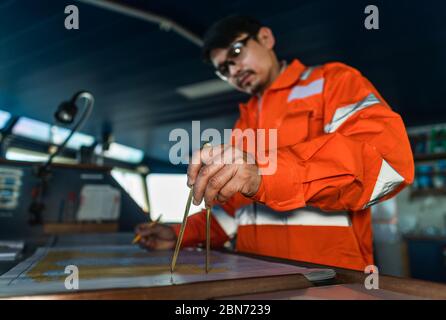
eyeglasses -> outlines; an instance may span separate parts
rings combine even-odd
[[[235,65],[237,61],[239,61],[243,58],[245,50],[243,50],[247,43],[249,39],[254,37],[251,35],[249,35],[244,38],[239,40],[230,45],[228,50],[226,60],[222,63],[217,66],[215,72],[223,81],[228,81],[230,74],[230,66]]]

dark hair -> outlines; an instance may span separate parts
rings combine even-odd
[[[208,63],[210,62],[210,52],[214,49],[227,47],[241,34],[246,33],[255,37],[256,37],[258,32],[262,25],[259,21],[249,16],[237,15],[231,15],[220,20],[213,24],[205,33],[202,50],[202,56],[204,61]]]

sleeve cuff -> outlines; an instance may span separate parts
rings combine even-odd
[[[263,176],[261,176],[261,181],[258,189],[255,195],[251,197],[254,201],[262,203],[265,203],[265,189]]]
[[[262,203],[275,210],[282,211],[292,210],[298,208],[305,207],[306,203],[304,196],[304,191],[301,177],[299,172],[300,168],[295,157],[289,152],[284,150],[277,153],[277,164],[276,171],[272,174],[262,176],[261,182],[257,193],[251,198],[256,201]]]

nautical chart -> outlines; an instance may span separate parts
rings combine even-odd
[[[0,296],[9,296],[31,294],[66,292],[65,281],[68,275],[65,271],[67,266],[74,266],[78,268],[79,284],[79,290],[94,290],[101,289],[164,286],[195,282],[292,274],[299,274],[309,275],[313,272],[320,272],[320,269],[310,269],[259,260],[236,255],[212,251],[211,256],[211,270],[206,274],[204,270],[205,258],[204,251],[192,250],[181,250],[174,274],[170,272],[171,251],[146,251],[132,245],[102,245],[98,246],[74,246],[47,248],[39,248],[35,254],[0,277]]]

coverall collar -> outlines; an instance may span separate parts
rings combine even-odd
[[[286,68],[283,72],[282,71],[272,84],[264,93],[265,94],[267,90],[271,90],[284,89],[290,87],[298,81],[302,73],[307,67],[301,63],[298,59],[294,59]],[[253,101],[253,98],[256,102],[259,98],[256,96],[252,96],[250,100],[246,103],[240,103],[239,106],[240,112],[242,112],[242,109],[245,109],[249,103],[249,101]]]
[[[305,69],[306,68],[298,59],[294,59],[286,69],[279,75],[268,89],[269,90],[281,89],[289,87],[298,81],[299,78],[301,74]]]

